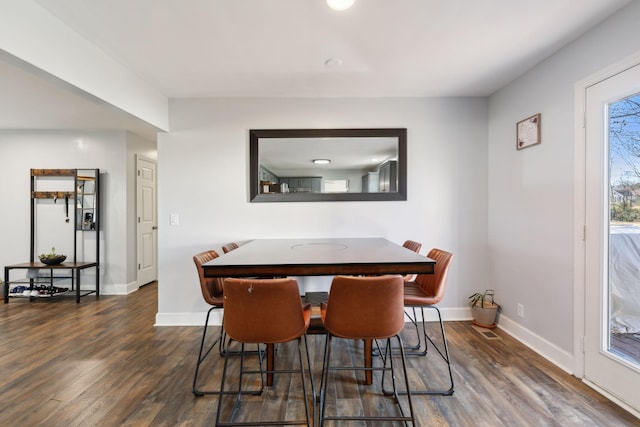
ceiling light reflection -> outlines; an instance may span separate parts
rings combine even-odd
[[[348,9],[354,4],[355,0],[327,0],[327,5],[332,9],[338,11],[342,11]]]

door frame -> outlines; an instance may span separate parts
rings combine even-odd
[[[574,332],[573,353],[574,359],[573,374],[584,381],[585,367],[584,341],[586,333],[586,305],[586,253],[585,236],[589,233],[596,233],[600,231],[586,229],[586,100],[586,94],[588,88],[640,64],[640,51],[639,51],[607,67],[576,83],[574,87],[575,96],[574,113],[575,156],[574,161],[574,316]],[[635,411],[592,383],[588,382],[590,386],[620,406],[635,414]]]

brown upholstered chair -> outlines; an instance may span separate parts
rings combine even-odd
[[[223,328],[221,327],[220,335],[208,346],[206,351],[204,351],[208,324],[211,312],[216,309],[222,309],[224,304],[223,293],[223,279],[219,278],[208,278],[204,276],[202,265],[207,262],[213,260],[219,256],[217,252],[213,250],[209,250],[198,254],[193,257],[198,273],[202,295],[205,302],[211,306],[207,313],[203,331],[193,383],[193,393],[197,396],[201,396],[205,394],[217,394],[217,391],[203,391],[199,390],[197,384],[199,371],[201,363],[205,360],[215,346],[218,345],[222,353]]]
[[[233,250],[237,249],[239,246],[238,244],[234,242],[231,242],[227,244],[222,246],[223,253],[226,254]]]
[[[420,350],[420,340],[418,344],[418,350],[414,353],[406,353],[410,355],[426,355],[428,350],[428,342],[434,347],[447,364],[449,374],[450,388],[443,390],[426,391],[414,390],[413,394],[430,394],[451,395],[454,391],[454,386],[451,365],[445,331],[440,311],[436,305],[441,301],[445,294],[448,271],[453,255],[446,251],[434,248],[426,256],[436,261],[434,274],[418,274],[414,281],[404,283],[404,307],[419,308],[421,313],[422,331],[424,338],[424,349]],[[438,316],[442,340],[442,347],[437,346],[427,333],[424,308],[434,309]],[[418,320],[413,310],[414,316],[407,315],[417,328]]]
[[[227,337],[240,344],[240,361],[238,386],[229,392],[227,376],[229,357],[225,358],[220,387],[216,425],[248,425],[244,423],[236,423],[231,421],[220,423],[224,396],[230,393],[237,394],[235,405],[231,414],[231,418],[238,415],[238,407],[242,404],[243,386],[245,344],[251,343],[279,344],[297,340],[299,369],[281,369],[265,370],[266,373],[300,373],[306,418],[298,420],[275,420],[251,421],[250,425],[311,425],[311,421],[315,416],[315,395],[307,342],[305,334],[310,324],[311,307],[302,305],[297,281],[293,278],[277,279],[250,279],[228,278],[224,280],[225,308],[225,330]],[[308,396],[305,374],[311,377],[311,397]],[[306,367],[304,362],[301,342],[303,338],[305,343]],[[309,410],[309,399],[314,401],[313,417]],[[259,358],[261,366],[263,358]]]
[[[410,345],[405,340],[405,351],[414,352],[419,351],[421,344],[420,332],[416,322],[412,321],[413,326],[414,326],[417,339],[417,345]],[[421,250],[422,244],[418,242],[410,240],[406,240],[402,246],[417,253]],[[405,282],[409,282],[414,280],[416,276],[415,274],[409,274],[404,276]],[[417,318],[416,313],[416,309],[412,307],[413,317],[407,313],[407,316],[411,319]]]
[[[410,240],[406,240],[403,244],[402,246],[417,253],[419,253],[420,250],[422,246],[422,244],[418,242]]]
[[[337,420],[348,421],[363,420],[415,422],[404,353],[400,333],[404,327],[403,280],[400,275],[390,276],[381,276],[356,277],[350,276],[337,276],[333,279],[327,303],[322,305],[321,313],[327,334],[324,356],[320,397],[319,425],[323,425],[325,420]],[[326,414],[326,396],[330,371],[341,371],[343,370],[366,371],[382,371],[382,383],[384,388],[384,375],[390,372],[393,386],[393,396],[399,408],[399,416],[330,415]],[[334,338],[354,340],[377,340],[386,339],[386,344],[382,359],[384,366],[367,368],[360,366],[331,366],[331,351]],[[390,341],[390,337],[395,337],[399,346],[402,362],[404,380],[407,390],[409,415],[406,414],[397,391]]]
[[[408,249],[417,253],[421,250],[422,244],[418,242],[410,240],[406,240],[403,244],[403,247]],[[410,281],[414,279],[415,278],[415,274],[404,275],[404,280],[406,281]]]

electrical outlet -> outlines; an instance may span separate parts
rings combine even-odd
[[[517,305],[517,315],[522,318],[524,318],[524,308],[523,304],[519,303]]]

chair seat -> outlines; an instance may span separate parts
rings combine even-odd
[[[438,303],[439,301],[435,296],[427,294],[416,282],[405,282],[404,287],[404,302],[405,306],[418,305],[433,305]]]

